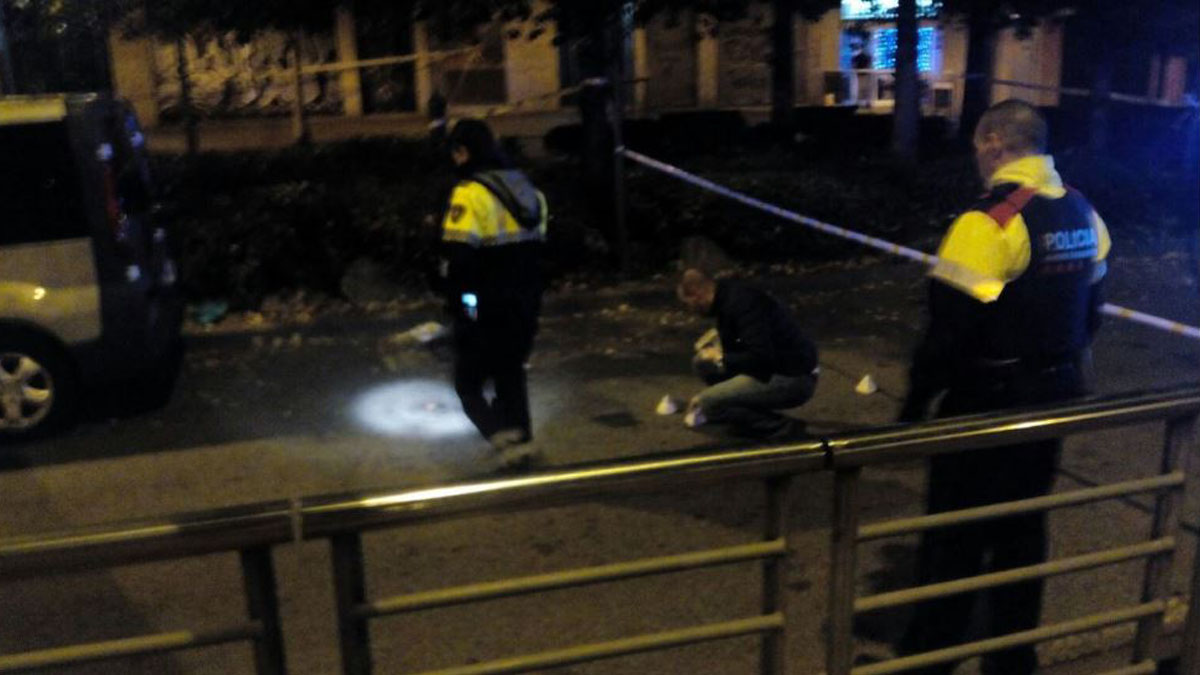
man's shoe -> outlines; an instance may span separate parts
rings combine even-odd
[[[524,431],[514,428],[499,430],[487,438],[488,442],[496,452],[502,452],[512,446],[526,442],[529,440]]]
[[[519,471],[528,470],[541,461],[542,457],[541,451],[530,442],[523,442],[513,444],[502,450],[498,456],[498,471]]]

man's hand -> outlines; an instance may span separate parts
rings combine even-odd
[[[684,418],[684,425],[690,428],[695,428],[704,425],[707,420],[702,409],[699,396],[697,395],[690,400]]]
[[[720,349],[713,347],[706,347],[697,352],[693,359],[693,371],[707,383],[712,384],[719,380],[725,375],[723,359],[723,354]]]

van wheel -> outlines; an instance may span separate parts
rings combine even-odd
[[[75,372],[70,360],[61,349],[49,341],[32,336],[10,335],[0,336],[0,441],[37,437],[66,426],[72,419],[77,407],[79,391]]]

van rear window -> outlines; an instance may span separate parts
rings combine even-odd
[[[8,245],[68,239],[88,236],[89,230],[85,215],[76,160],[69,141],[67,126],[62,122],[0,126],[0,245]]]

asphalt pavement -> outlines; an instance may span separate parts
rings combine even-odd
[[[194,331],[177,393],[163,410],[125,418],[114,405],[94,406],[90,417],[64,436],[6,450],[0,460],[1,536],[16,536],[133,518],[310,495],[433,484],[486,474],[490,455],[460,413],[442,361],[427,348],[396,344],[393,336],[438,316],[431,305],[396,318],[331,319],[238,332]],[[550,296],[530,374],[537,439],[550,467],[710,446],[721,439],[684,428],[680,416],[658,416],[654,406],[666,393],[685,398],[699,388],[687,373],[690,344],[708,325],[675,305],[669,280],[659,279],[599,289],[579,288]],[[735,482],[676,494],[608,498],[514,515],[483,516],[367,535],[368,587],[375,596],[750,541],[758,537],[765,511],[761,484]],[[757,611],[758,573],[748,564],[380,620],[372,631],[378,673],[415,672],[523,652],[753,614]],[[907,355],[922,327],[923,282],[914,266],[870,259],[769,273],[761,282],[792,304],[821,348],[821,380],[813,401],[797,411],[815,435],[890,423],[903,393]],[[0,584],[0,653],[237,620],[242,610],[236,555],[216,556]],[[802,476],[793,518],[797,554],[789,571],[789,655],[796,674],[820,671],[832,491],[829,477]],[[278,548],[276,555],[290,673],[317,674],[338,671],[327,544],[312,542]],[[1108,393],[1200,382],[1200,345],[1137,326],[1110,321],[1096,345],[1097,391]],[[1162,429],[1146,426],[1070,439],[1057,490],[1108,482],[1156,472]],[[1128,256],[1114,261],[1111,301],[1197,323],[1200,289],[1167,258]],[[1052,518],[1054,555],[1063,556],[1139,540],[1149,528],[1148,503],[1134,500],[1056,512]],[[755,673],[756,640],[740,638],[670,652],[560,669],[555,673]],[[1055,579],[1049,584],[1046,619],[1057,621],[1137,598],[1141,581],[1137,564]],[[234,645],[63,670],[67,673],[250,673],[250,649]],[[919,512],[923,487],[921,466],[908,464],[867,471],[862,489],[865,521]],[[901,539],[866,547],[860,556],[860,593],[911,584],[915,539]],[[869,617],[859,625],[862,657],[882,656],[905,617],[896,613]],[[1186,525],[1174,581],[1176,591],[1186,588],[1200,515],[1200,500],[1191,489],[1184,514]],[[1046,649],[1046,662],[1124,644],[1129,635],[1113,632]],[[853,388],[867,374],[879,384],[877,393],[861,396]]]

